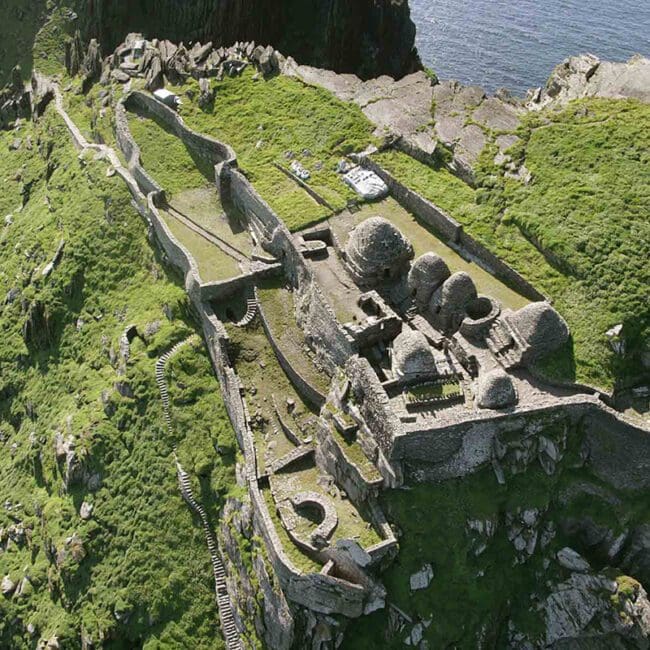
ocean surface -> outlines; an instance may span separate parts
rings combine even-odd
[[[456,79],[466,84],[477,84],[492,92],[503,86],[522,96],[527,89],[543,85],[554,67],[568,56],[588,52],[606,60],[624,61],[637,52],[650,57],[650,0],[410,0],[411,12],[418,31],[417,44],[423,62],[443,79]]]

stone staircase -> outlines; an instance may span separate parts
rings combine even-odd
[[[243,650],[243,645],[236,625],[230,600],[227,590],[225,569],[219,554],[218,546],[215,535],[211,528],[204,507],[193,497],[189,476],[183,469],[176,459],[177,473],[182,496],[190,508],[194,511],[201,521],[205,534],[210,555],[214,577],[217,602],[221,625],[228,650]]]
[[[519,365],[521,358],[521,354],[512,340],[508,338],[499,323],[494,323],[489,330],[486,342],[490,350],[494,355],[499,363],[506,369],[510,369]]]
[[[253,321],[257,314],[258,310],[258,304],[256,299],[249,298],[247,301],[247,310],[243,318],[234,324],[237,327],[246,327]]]
[[[193,496],[189,475],[184,471],[176,457],[176,447],[174,453],[179,484],[182,496],[190,508],[199,518],[205,533],[208,548],[210,555],[215,584],[216,598],[222,630],[228,650],[240,650],[244,649],[235,621],[226,585],[226,572],[220,556],[217,541],[208,519],[204,508]],[[168,432],[173,433],[170,409],[169,395],[165,372],[166,363],[185,346],[194,340],[197,336],[193,335],[178,343],[160,357],[155,364],[155,375],[163,406],[165,422]]]
[[[193,335],[178,343],[157,359],[155,366],[155,375],[156,381],[160,394],[163,406],[164,416],[166,427],[169,434],[173,433],[169,403],[169,396],[167,383],[165,377],[165,367],[167,362],[185,346],[195,339],[195,335]]]

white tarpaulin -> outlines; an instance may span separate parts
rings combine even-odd
[[[343,178],[345,183],[349,186],[365,199],[372,200],[380,198],[384,196],[388,193],[388,187],[378,175],[371,171],[360,167],[356,167],[344,174]]]

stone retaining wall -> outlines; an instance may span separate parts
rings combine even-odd
[[[202,300],[200,279],[193,258],[176,240],[158,213],[155,200],[161,196],[160,190],[145,196],[129,171],[123,168],[113,153],[111,159],[118,174],[127,184],[138,210],[152,228],[162,249],[171,263],[185,274],[188,295],[199,317],[210,356],[220,384],[225,405],[245,460],[244,466],[245,480],[254,509],[254,523],[257,533],[264,539],[270,560],[288,598],[314,611],[326,614],[339,614],[354,617],[362,615],[367,592],[364,587],[327,574],[328,572],[304,574],[296,569],[285,553],[258,484],[258,474],[253,437],[247,416],[247,410],[240,391],[241,383],[230,362],[228,354],[228,334],[209,304]],[[118,104],[117,118],[118,144],[134,163],[134,168],[140,166],[139,152],[129,132],[123,105]],[[62,108],[60,96],[57,101],[57,109],[65,120],[73,138],[81,149],[92,149],[108,153],[108,149],[100,145],[89,145]]]
[[[530,300],[535,301],[549,300],[514,269],[500,259],[485,247],[464,231],[463,226],[430,201],[426,199],[400,182],[389,172],[368,156],[362,155],[358,159],[364,167],[374,172],[382,178],[395,198],[404,208],[435,229],[451,247],[465,257],[469,256],[488,272],[506,283]]]
[[[257,286],[254,290],[261,322],[266,335],[282,369],[289,378],[301,397],[305,399],[311,406],[317,409],[321,409],[327,397],[323,394],[304,377],[300,373],[296,367],[285,356],[281,346],[276,340],[272,330],[265,315],[263,307],[258,295]]]
[[[235,154],[231,147],[213,138],[194,131],[187,126],[177,112],[156,99],[150,94],[136,90],[131,92],[121,101],[127,109],[135,108],[142,110],[155,116],[163,122],[185,145],[188,149],[214,166],[224,161],[234,162],[236,158]]]
[[[248,286],[253,285],[260,279],[271,277],[281,274],[283,268],[281,264],[266,264],[260,263],[254,264],[250,272],[226,280],[204,283],[201,286],[201,299],[204,301],[223,300],[229,297]]]
[[[264,247],[283,262],[286,274],[294,289],[296,308],[296,320],[304,332],[307,343],[316,354],[319,362],[332,375],[338,366],[342,366],[353,352],[353,342],[342,329],[332,309],[314,279],[312,272],[300,253],[292,236],[284,224],[257,192],[242,172],[227,163],[220,168],[218,181],[223,190],[229,193],[229,199],[246,217],[252,230],[261,233]]]
[[[247,410],[240,392],[240,382],[230,362],[228,355],[228,336],[224,326],[218,319],[209,305],[204,304],[200,313],[209,352],[219,380],[225,404],[245,459],[246,481],[253,508],[256,533],[264,539],[270,560],[285,592],[289,599],[319,612],[328,614],[335,613],[351,616],[360,616],[363,610],[363,603],[366,593],[363,587],[328,575],[318,574],[303,574],[296,569],[286,554],[269,513],[267,504],[258,485],[258,473],[253,436],[246,415]]]

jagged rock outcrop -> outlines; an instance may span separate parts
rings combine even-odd
[[[546,648],[646,648],[650,629],[650,603],[646,592],[640,584],[624,576],[614,581],[602,575],[583,572],[571,574],[567,580],[556,585],[545,601],[543,607],[546,626]]]
[[[285,0],[278,2],[255,0],[244,2],[237,0],[189,0],[181,4],[174,0],[143,0],[138,3],[127,3],[116,0],[85,0],[78,9],[84,40],[97,37],[104,51],[112,51],[127,32],[140,31],[145,37],[167,39],[176,42],[212,41],[215,47],[245,40],[272,44],[281,51],[302,63],[317,65],[343,72],[354,72],[365,78],[385,74],[401,77],[421,67],[414,45],[415,31],[407,0]]]
[[[561,106],[572,100],[587,97],[624,98],[635,98],[650,104],[650,59],[638,55],[625,62],[614,62],[602,61],[591,53],[567,58],[554,69],[544,88],[535,89],[529,93],[529,108],[536,110],[550,105]]]

